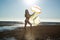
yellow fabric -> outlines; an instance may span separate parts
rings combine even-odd
[[[34,7],[30,9],[32,10],[30,11],[34,12],[34,15],[31,16],[29,20],[32,24],[36,26],[37,25],[40,23],[40,19],[38,15],[41,14],[41,9],[37,8],[39,7]],[[37,10],[36,11],[36,9],[37,9]]]

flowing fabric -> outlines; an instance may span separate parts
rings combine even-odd
[[[38,15],[41,13],[41,8],[40,7],[35,5],[36,6],[31,7],[31,11],[34,12],[30,18],[29,19],[30,23],[32,23],[32,25],[37,26],[35,25],[39,25],[40,21],[40,19]]]

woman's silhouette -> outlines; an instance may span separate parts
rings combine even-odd
[[[26,8],[25,13],[25,18],[26,16],[25,23],[25,29],[27,24],[28,23],[32,28],[32,24],[29,22],[29,18],[32,16],[29,14],[29,12]]]

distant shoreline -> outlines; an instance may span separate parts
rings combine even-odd
[[[17,25],[17,24],[22,26],[23,25],[25,24],[21,21],[17,22],[19,21],[0,21],[0,26],[10,26]],[[40,22],[39,26],[40,25],[60,25],[60,22]]]

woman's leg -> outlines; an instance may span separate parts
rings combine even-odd
[[[31,34],[32,32],[32,25],[28,20],[28,24],[30,25]]]
[[[25,22],[25,28],[27,24],[27,23],[31,26],[33,25],[28,21],[30,20],[26,19]]]
[[[26,31],[27,20],[25,20],[25,27],[24,27]]]
[[[32,25],[29,21],[28,19],[28,25],[29,23],[32,28]]]

